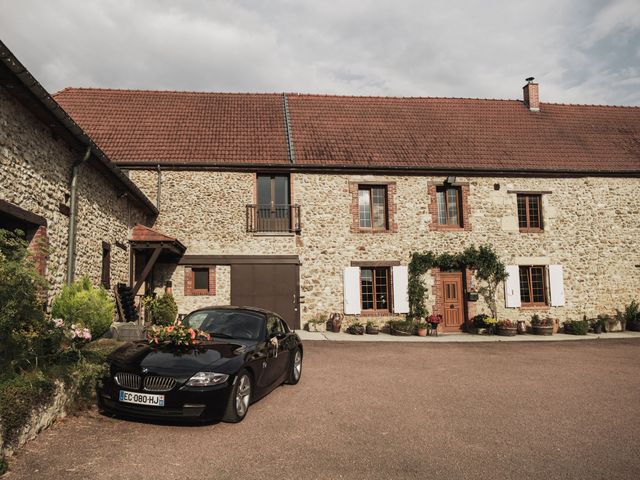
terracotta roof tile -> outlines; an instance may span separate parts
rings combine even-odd
[[[176,242],[177,239],[165,235],[150,228],[140,224],[136,224],[132,230],[131,241],[142,242]]]
[[[530,112],[521,101],[441,98],[356,97],[290,94],[288,100],[296,162],[299,166],[370,167],[394,167],[448,169],[578,171],[640,172],[640,107],[627,107],[549,104],[543,103],[539,113]],[[166,92],[88,89],[66,89],[54,96],[64,109],[87,131],[110,157],[119,164],[135,163],[236,164],[259,165],[288,163],[282,95]]]

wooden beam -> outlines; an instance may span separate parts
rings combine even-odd
[[[145,267],[140,277],[133,288],[133,296],[135,296],[146,279],[150,273],[158,258],[163,248],[159,246],[154,249],[154,250],[150,259],[145,265]]]

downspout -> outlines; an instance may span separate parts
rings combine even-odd
[[[67,270],[67,284],[71,284],[74,280],[75,268],[75,250],[77,211],[77,178],[80,165],[87,161],[91,154],[91,146],[88,146],[85,154],[82,159],[74,163],[72,169],[70,191],[70,216],[68,234]]]
[[[159,213],[160,210],[161,191],[162,181],[162,177],[161,168],[159,164],[157,166],[157,186],[156,207]]]

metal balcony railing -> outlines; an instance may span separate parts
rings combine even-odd
[[[262,232],[267,233],[300,232],[300,205],[253,205],[247,205],[246,214],[247,231],[254,233]]]

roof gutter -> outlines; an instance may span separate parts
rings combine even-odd
[[[236,163],[230,164],[171,162],[165,162],[161,164],[164,170],[204,170],[253,172],[260,171],[323,173],[379,174],[392,175],[440,175],[455,174],[478,177],[488,176],[529,177],[581,177],[588,176],[611,177],[640,177],[640,170],[611,171],[603,170],[559,170],[537,169],[493,169],[489,168],[475,169],[440,166],[436,167],[404,166],[395,165],[391,167],[318,164],[312,165],[277,163],[264,164],[260,163]],[[154,170],[157,165],[147,162],[120,162],[119,165],[130,170]]]
[[[144,194],[104,153],[82,129],[63,109],[19,61],[2,41],[0,41],[0,59],[15,77],[59,123],[78,141],[82,152],[85,148],[91,149],[93,155],[125,189],[129,191],[137,202],[150,213],[154,215],[158,214],[156,207]]]

